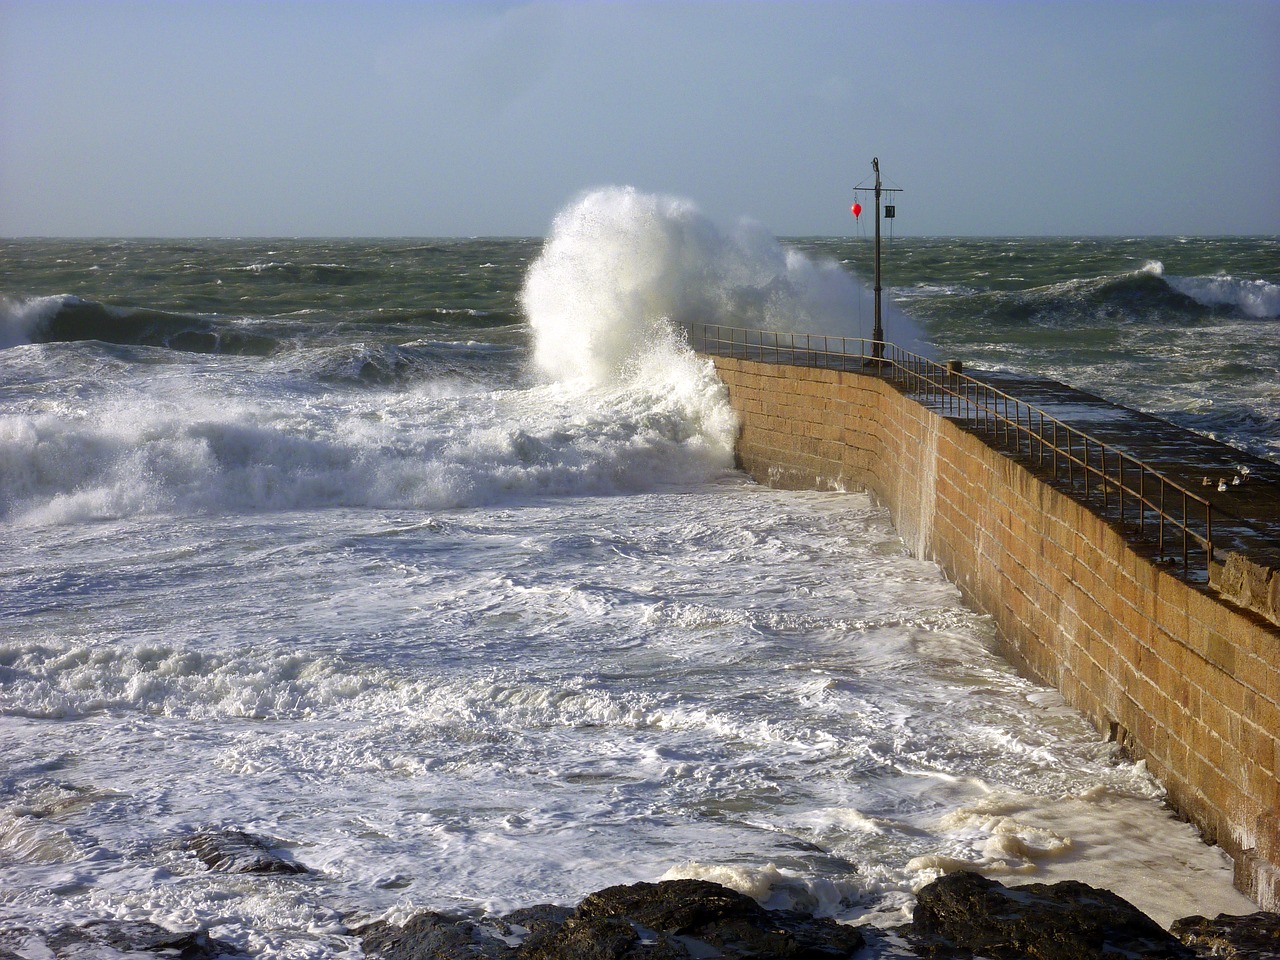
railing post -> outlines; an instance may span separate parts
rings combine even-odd
[[[1162,476],[1160,482],[1159,510],[1158,547],[1159,554],[1162,560],[1165,554],[1165,543],[1166,501],[1167,483]]]
[[[1214,549],[1212,531],[1212,507],[1210,503],[1206,501],[1205,506],[1206,548],[1206,582],[1211,575],[1211,568],[1214,558]]]
[[[1125,521],[1125,483],[1124,460],[1124,456],[1121,452],[1119,456],[1119,487],[1118,491],[1119,501],[1120,521],[1122,529]]]
[[[1182,489],[1183,542],[1182,547],[1182,565],[1184,578],[1188,577],[1188,565],[1189,545],[1188,540],[1190,532],[1189,527],[1189,516],[1187,500],[1187,492]]]
[[[1147,472],[1145,466],[1139,464],[1138,514],[1139,522],[1139,536],[1145,535],[1145,521],[1146,505],[1145,478]]]
[[[1109,508],[1109,487],[1107,471],[1107,446],[1099,444],[1100,462],[1100,475],[1099,480],[1102,490],[1104,515]]]

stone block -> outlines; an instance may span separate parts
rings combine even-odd
[[[1270,737],[1280,739],[1280,708],[1275,701],[1268,697],[1258,696],[1252,703],[1251,714],[1246,718],[1256,725]]]
[[[1218,552],[1219,561],[1210,565],[1210,585],[1226,598],[1253,612],[1260,614],[1274,624],[1280,625],[1280,574],[1275,570],[1235,552]]]
[[[1263,808],[1280,812],[1280,786],[1274,771],[1266,769],[1260,762],[1246,762],[1245,768],[1247,779],[1242,779],[1242,786],[1247,787],[1249,795]],[[1267,741],[1265,745],[1267,754],[1271,754],[1271,744]],[[1264,742],[1259,739],[1250,742],[1258,746]],[[1244,754],[1246,761],[1249,759],[1249,754]],[[1254,753],[1255,758],[1259,755]]]
[[[1234,674],[1236,669],[1236,653],[1235,644],[1231,640],[1214,630],[1207,632],[1207,643],[1206,658],[1212,663],[1229,676]]]

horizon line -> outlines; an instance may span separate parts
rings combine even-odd
[[[353,241],[512,241],[517,242],[546,241],[546,235],[527,234],[198,234],[24,234],[0,236],[0,242],[41,241],[85,242],[105,241],[120,242],[232,241]],[[933,233],[892,237],[893,242],[915,240],[961,240],[972,239],[995,240],[1056,239],[1088,240],[1093,239],[1280,239],[1280,233],[993,233]],[[777,234],[774,238],[780,241],[815,240],[839,240],[872,242],[870,237],[842,234]]]

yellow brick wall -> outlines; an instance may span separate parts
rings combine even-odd
[[[1015,462],[875,378],[853,373],[713,358],[742,422],[737,451],[741,466],[759,481],[783,488],[867,490],[890,509],[899,532],[917,555],[936,560],[973,605],[994,618],[1008,658],[1028,675],[1056,687],[1104,733],[1115,738],[1163,782],[1173,805],[1234,858],[1237,885],[1266,909],[1280,909],[1280,630],[1260,618],[1183,582],[1136,553],[1110,525]]]

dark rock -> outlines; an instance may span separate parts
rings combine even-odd
[[[625,919],[632,924],[678,938],[691,938],[719,948],[725,957],[761,956],[813,960],[849,957],[864,945],[863,937],[856,928],[790,910],[767,911],[746,895],[708,881],[687,879],[617,886],[590,895],[580,904],[574,921],[613,918]]]
[[[216,960],[220,957],[236,957],[241,956],[232,945],[211,937],[204,931],[178,933],[145,921],[98,920],[75,926],[63,927],[47,938],[46,945],[58,958],[86,958],[109,955],[107,951],[126,953],[148,952],[179,960]]]
[[[1280,958],[1280,913],[1260,912],[1249,915],[1237,916],[1221,914],[1212,920],[1198,916],[1184,918],[1173,922],[1170,932],[1185,944],[1208,956],[1226,958],[1230,960],[1254,960],[1258,958]]]
[[[557,933],[561,927],[574,913],[573,908],[551,905],[538,905],[530,907],[521,908],[494,921],[504,936],[521,940],[522,951],[531,951],[547,938]]]
[[[557,928],[570,918],[575,912],[573,908],[544,904],[519,909],[503,916],[500,920],[507,926],[524,928],[532,933]]]
[[[522,948],[520,956],[524,960],[645,960],[690,960],[691,955],[686,946],[667,934],[655,931],[638,929],[630,920],[618,917],[584,917],[575,915],[552,934]]]
[[[550,960],[565,957],[575,960],[689,960],[689,952],[682,950],[655,951],[653,942],[646,942],[632,924],[621,918],[580,918],[569,908],[536,906],[497,919],[478,922],[468,918],[430,912],[418,913],[400,928],[381,921],[356,930],[366,956],[380,960]],[[516,947],[510,943],[522,937],[523,941]]]
[[[737,891],[709,881],[695,880],[673,880],[656,883],[640,883],[610,887],[587,896],[578,907],[577,914],[584,917],[625,917],[647,926],[682,934],[690,934],[711,924],[745,918],[762,919],[768,914],[756,901]]]
[[[912,924],[904,931],[922,950],[925,957],[966,957],[975,952],[993,960],[1096,960],[1140,957],[1191,960],[1197,955],[1136,908],[1112,892],[1070,880],[1054,884],[1033,884],[1009,888],[974,873],[958,872],[940,878],[919,891]]]
[[[848,960],[865,944],[859,929],[794,911],[768,911],[743,894],[707,881],[679,880],[611,887],[586,897],[576,910],[549,906],[526,908],[497,919],[479,921],[429,912],[418,914],[401,928],[380,922],[357,930],[367,955],[385,960],[625,960],[694,960],[713,956],[730,960],[751,957],[761,960]],[[518,946],[510,945],[523,936]]]
[[[273,850],[273,846],[266,838],[236,830],[204,831],[193,835],[185,840],[183,846],[213,870],[226,873],[253,874],[301,874],[311,872],[304,865],[283,858]]]
[[[380,921],[354,931],[361,939],[366,956],[383,960],[495,960],[515,957],[515,949],[488,929],[468,918],[427,911],[412,916],[403,926],[399,927]]]

